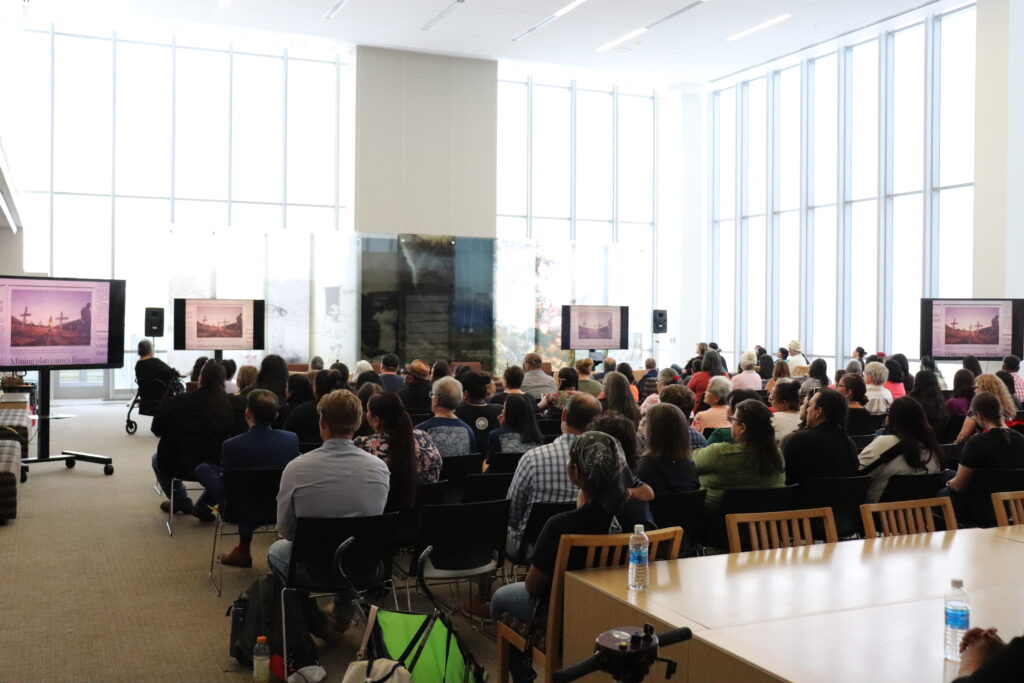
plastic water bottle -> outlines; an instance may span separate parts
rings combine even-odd
[[[269,680],[269,664],[270,654],[269,647],[267,643],[267,637],[262,635],[257,637],[257,642],[253,650],[253,681],[260,683],[267,683]]]
[[[649,586],[649,572],[648,568],[649,540],[646,535],[642,524],[636,524],[629,542],[629,557],[628,580],[630,590],[647,590]]]
[[[967,594],[963,589],[963,581],[959,579],[952,579],[950,588],[945,594],[945,659],[954,662],[959,662],[961,658],[959,648],[963,636],[970,627],[970,608]]]

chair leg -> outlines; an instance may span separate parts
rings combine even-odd
[[[208,577],[211,583],[214,587],[219,598],[222,594],[223,580],[223,565],[220,565],[219,576],[219,582],[215,582],[213,576],[214,564],[218,554],[219,543],[221,538],[221,532],[223,524],[218,511],[218,515],[214,530],[213,547],[211,551],[210,565],[209,570]]]
[[[169,501],[168,516],[166,524],[169,536],[173,536],[173,526],[174,504],[174,499],[175,483],[180,480],[172,479],[171,481]]]
[[[509,649],[510,643],[504,637],[499,627],[497,634],[497,663],[498,683],[509,683],[510,679],[509,658]]]
[[[283,667],[285,678],[289,676],[288,665],[289,660],[288,657],[287,621],[286,610],[286,594],[290,589],[286,587],[281,590],[281,615],[283,662]]]

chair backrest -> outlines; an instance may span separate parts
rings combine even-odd
[[[466,476],[463,484],[461,503],[469,503],[500,500],[507,498],[510,485],[514,475],[510,473],[493,473],[489,472],[485,474],[475,474]]]
[[[563,534],[560,540],[550,592],[546,632],[545,650],[546,658],[545,669],[556,670],[561,668],[561,646],[565,573],[569,568],[570,559],[581,562],[572,569],[582,569],[623,566],[628,562],[630,534],[607,534],[595,535]],[[668,546],[667,552],[669,557],[677,557],[684,532],[679,526],[646,532],[650,542],[649,557],[653,558],[664,552],[664,546]],[[583,559],[578,559],[581,554]]]
[[[225,522],[236,524],[240,521],[258,524],[276,524],[277,503],[276,499],[280,485],[283,468],[259,468],[257,469],[233,469],[225,471],[223,476],[224,498],[219,508],[220,516]]]
[[[974,470],[966,491],[954,493],[952,499],[958,518],[962,523],[974,526],[990,526],[996,522],[991,503],[991,494],[1024,490],[1024,469],[996,469],[978,468]]]
[[[850,437],[859,453],[862,450],[876,438],[876,435],[872,434],[866,434],[864,435],[851,435]]]
[[[561,419],[539,419],[538,424],[541,434],[547,436],[552,435],[559,436],[562,434],[561,429]]]
[[[543,440],[544,444],[549,444],[554,442],[560,435],[551,434],[549,435],[542,435]]]
[[[434,547],[429,558],[437,570],[463,570],[483,566],[494,559],[500,568],[504,558],[510,500],[502,500],[460,504],[426,505],[422,508],[415,543],[414,557],[418,557],[428,546]]]
[[[796,484],[783,487],[759,489],[726,489],[723,494],[719,511],[720,516],[703,515],[701,526],[704,532],[701,542],[705,545],[717,548],[727,547],[728,540],[723,517],[729,514],[738,514],[768,512],[779,512],[793,509],[793,503],[798,486]]]
[[[478,474],[483,470],[483,456],[479,454],[468,454],[466,455],[455,455],[442,458],[441,479],[449,481],[444,502],[451,503],[459,502],[462,497],[463,483],[467,475]]]
[[[396,512],[375,516],[338,518],[311,518],[301,517],[297,519],[287,580],[293,586],[299,567],[304,575],[302,587],[312,590],[336,590],[347,585],[346,580],[359,590],[390,576],[395,531],[399,520]],[[344,556],[345,580],[339,572],[336,555],[340,545],[353,536],[356,542],[349,546]]]
[[[413,545],[419,524],[421,511],[424,505],[439,505],[445,502],[446,493],[448,482],[442,479],[442,481],[418,485],[415,504],[412,508],[398,510],[399,517],[398,528],[396,532],[396,544],[404,546]]]
[[[880,502],[893,502],[924,499],[933,497],[941,489],[946,485],[947,476],[943,471],[934,473],[897,475],[892,475],[881,495]]]
[[[991,498],[997,525],[1004,526],[1024,524],[1024,491],[1015,491],[1011,492],[997,492],[991,494]]]
[[[961,415],[951,415],[947,423],[943,434],[938,435],[942,442],[950,442],[954,440],[961,430],[967,416]]]
[[[666,527],[679,526],[689,533],[694,529],[700,516],[707,493],[707,489],[700,489],[695,491],[659,494],[648,504],[655,523],[660,527]]]
[[[942,530],[936,525],[933,510],[939,508],[942,514],[946,530],[957,530],[958,526],[951,500],[947,497],[937,497],[924,499],[883,503],[865,504],[861,506],[861,514],[866,538],[903,535]],[[876,514],[878,518],[878,526],[875,520]]]
[[[308,372],[310,368],[308,363],[290,363],[286,365],[290,373],[301,373]]]
[[[511,474],[515,472],[524,453],[497,453],[489,455],[488,473]]]
[[[174,463],[175,469],[172,475],[177,478],[187,481],[195,481],[195,470],[198,465],[204,463],[219,463],[224,437],[179,435],[177,439],[177,456]]]
[[[320,442],[299,442],[299,451],[304,454],[321,447],[323,444]]]
[[[536,542],[545,523],[553,516],[576,508],[576,501],[566,502],[535,502],[530,507],[527,519],[517,552],[516,563],[526,564],[529,550]]]
[[[859,507],[864,501],[872,479],[867,476],[814,478],[804,481],[796,498],[799,507],[805,509],[830,506],[833,514],[837,534],[842,538],[858,532],[861,524]],[[824,531],[818,522],[812,525],[816,540],[824,537],[819,533]]]
[[[726,516],[726,522],[730,553],[741,552],[745,550],[758,550],[793,547],[813,544],[812,520],[820,519],[824,527],[825,541],[830,543],[838,541],[832,510],[829,506],[811,509],[764,513],[730,514]],[[746,540],[750,547],[745,549],[740,530],[744,525],[746,529]]]

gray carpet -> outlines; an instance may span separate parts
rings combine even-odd
[[[224,614],[228,606],[265,568],[265,553],[272,535],[258,535],[253,545],[253,569],[224,568],[224,592],[220,598],[206,579],[214,528],[189,516],[177,516],[174,537],[167,536],[149,461],[158,441],[149,431],[149,418],[141,418],[137,435],[127,436],[124,430],[124,402],[98,404],[65,404],[60,411],[78,416],[52,424],[51,452],[69,449],[113,456],[116,474],[104,477],[101,466],[79,463],[73,470],[57,464],[32,466],[28,482],[19,488],[18,518],[0,527],[0,652],[4,654],[0,681],[246,681],[251,673],[237,667],[227,653],[229,619]],[[334,648],[321,648],[321,660],[332,680],[338,681],[352,658],[362,629],[353,629]],[[455,623],[473,653],[492,674],[496,648],[491,637],[472,629],[467,619],[457,617]],[[413,608],[425,608],[424,601],[414,599]]]

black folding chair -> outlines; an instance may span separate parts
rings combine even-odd
[[[876,438],[876,434],[866,434],[862,435],[851,435],[850,438],[854,443],[858,453],[861,451]]]
[[[498,474],[511,474],[515,472],[524,453],[496,453],[489,456],[488,472]]]
[[[458,503],[462,497],[463,483],[467,475],[478,474],[482,472],[484,457],[480,454],[460,455],[442,457],[441,479],[446,480],[448,484],[445,494],[444,503]]]
[[[992,503],[991,494],[1024,490],[1024,469],[985,469],[979,468],[974,470],[966,490],[962,492],[951,492],[959,527],[990,527],[996,524],[994,509]]]
[[[211,437],[185,436],[178,436],[177,441],[177,453],[174,465],[175,469],[171,474],[171,494],[169,500],[168,515],[165,525],[169,535],[173,537],[175,507],[174,492],[177,484],[181,484],[183,490],[187,493],[193,491],[204,491],[203,486],[188,486],[187,483],[199,483],[195,478],[195,470],[198,465],[204,463],[219,463],[223,439]],[[153,488],[161,496],[165,495],[160,485],[156,483]]]
[[[728,548],[728,543],[725,525],[725,515],[732,514],[787,511],[794,509],[793,504],[798,484],[775,488],[753,489],[728,489],[724,491],[718,515],[702,515],[700,525],[702,531],[699,535],[698,543],[705,548]]]
[[[322,442],[299,442],[299,452],[303,454],[319,448],[323,445]]]
[[[515,571],[515,566],[528,567],[529,563],[529,555],[547,521],[555,515],[575,509],[577,504],[574,500],[565,502],[535,502],[530,507],[523,533],[516,551],[516,555],[512,560]]]
[[[840,539],[857,535],[861,532],[861,524],[860,505],[864,503],[866,494],[872,479],[867,476],[846,477],[811,478],[802,484],[796,497],[796,508],[801,509],[808,509],[824,507],[831,507],[837,531],[837,535]],[[818,540],[825,540],[824,529],[820,520],[812,520],[812,529],[813,537]]]
[[[412,508],[397,510],[399,518],[396,534],[396,545],[400,547],[407,547],[413,544],[419,523],[420,513],[424,505],[437,505],[444,504],[448,482],[443,480],[434,483],[422,484],[418,486],[415,504]]]
[[[285,575],[272,566],[272,570],[282,583],[281,602],[282,636],[285,662],[289,662],[287,628],[287,594],[292,593],[306,593],[312,598],[341,593],[356,601],[360,594],[378,588],[382,590],[391,589],[397,610],[398,605],[391,577],[394,535],[399,516],[395,512],[376,516],[340,518],[298,518],[291,548],[290,562]]]
[[[693,491],[673,493],[660,493],[649,504],[650,511],[655,522],[659,528],[666,528],[678,525],[684,529],[683,543],[681,549],[683,555],[688,547],[692,548],[695,542],[693,537],[698,527],[698,523],[707,493],[706,488]]]
[[[466,476],[462,493],[461,503],[472,503],[507,499],[510,485],[514,474],[489,473]]]
[[[879,499],[881,503],[923,499],[934,497],[938,491],[945,487],[947,482],[947,474],[943,471],[934,473],[891,475]]]
[[[222,537],[239,535],[240,531],[224,532],[224,527],[228,525],[236,526],[243,522],[260,527],[276,525],[277,504],[276,500],[283,468],[263,469],[265,468],[232,470],[226,471],[223,476],[224,494],[223,500],[218,507],[208,577],[220,597],[222,592],[223,582],[223,567],[221,563],[218,579],[214,579],[214,563],[219,557]],[[274,533],[274,529],[255,531],[255,533]]]
[[[561,420],[551,419],[539,419],[538,424],[541,434],[545,436],[559,436],[562,434],[561,427]]]
[[[938,435],[942,443],[953,442],[959,434],[962,428],[966,418],[966,416],[960,415],[950,416],[950,417],[946,425],[944,434]]]

